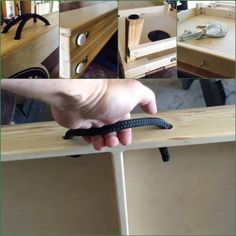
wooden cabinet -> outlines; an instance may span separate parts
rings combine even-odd
[[[74,78],[81,77],[84,71],[99,52],[117,30],[117,2],[110,1],[112,2],[101,3],[90,6],[77,9],[70,11],[60,13],[60,76],[63,78]]]
[[[66,130],[53,122],[6,126],[2,128],[2,180],[3,232],[10,235],[27,234],[33,235],[40,234],[54,235],[103,234],[144,235],[187,235],[191,234],[202,235],[235,235],[235,110],[234,106],[221,106],[215,107],[173,111],[159,113],[158,117],[163,118],[172,124],[173,128],[169,130],[161,130],[154,127],[133,128],[133,143],[127,147],[121,146],[111,149],[105,149],[100,152],[96,151],[81,138],[66,140],[62,138]],[[158,147],[168,146],[172,161],[163,164]],[[132,117],[141,117],[145,114],[137,114]],[[75,159],[78,154],[82,155]]]

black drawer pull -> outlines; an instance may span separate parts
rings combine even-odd
[[[110,125],[106,125],[102,127],[98,128],[82,129],[71,129],[66,132],[63,138],[66,139],[71,139],[76,136],[85,136],[104,135],[113,132],[117,132],[124,129],[133,128],[143,126],[156,126],[162,129],[171,129],[172,125],[164,120],[159,118],[155,118],[151,117],[152,118],[141,118],[126,120],[120,121],[116,123]],[[167,147],[161,147],[163,148],[159,148],[159,150],[162,156],[162,158],[164,162],[169,161],[170,158]]]
[[[47,19],[40,15],[33,13],[29,13],[31,14],[23,14],[10,21],[4,28],[2,32],[3,33],[7,33],[10,29],[13,26],[19,22],[20,22],[17,28],[14,40],[19,40],[21,38],[21,34],[26,23],[31,19],[33,19],[34,23],[37,22],[37,18],[45,23],[45,25],[50,25],[49,21]]]

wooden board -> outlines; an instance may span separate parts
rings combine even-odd
[[[11,168],[20,165],[20,171],[11,171],[5,174],[6,179],[15,179],[11,186],[24,186],[18,182],[23,175],[21,166],[29,163],[32,168],[28,168],[31,172],[23,171],[27,180],[33,180],[27,184],[26,189],[31,189],[35,186],[34,182],[36,172],[32,170],[48,167],[48,173],[53,173],[62,176],[63,170],[72,175],[71,168],[64,168],[66,163],[64,156],[83,154],[92,154],[82,156],[83,160],[106,157],[108,152],[112,153],[115,181],[117,206],[119,221],[115,220],[113,209],[112,226],[109,231],[98,221],[92,228],[78,218],[77,222],[82,228],[75,228],[73,222],[64,221],[58,228],[58,220],[49,222],[51,226],[56,222],[57,227],[52,228],[67,233],[67,227],[81,233],[96,232],[100,234],[115,232],[119,223],[122,235],[137,234],[172,234],[176,232],[183,234],[191,232],[195,233],[210,234],[220,232],[224,235],[234,232],[235,213],[233,206],[235,198],[232,179],[235,172],[234,161],[235,121],[235,105],[214,107],[180,110],[169,112],[158,113],[158,117],[164,118],[174,126],[171,130],[162,130],[151,127],[138,128],[133,130],[133,143],[126,147],[120,146],[98,152],[80,138],[71,140],[63,140],[62,136],[67,129],[58,126],[55,122],[46,122],[31,124],[6,126],[2,128],[2,140],[1,145],[3,166]],[[9,230],[9,219],[13,219],[12,212],[21,212],[21,206],[27,202],[28,212],[38,210],[28,204],[35,205],[35,201],[27,200],[30,195],[25,198],[23,192],[23,196],[9,213],[5,226],[8,232],[22,232],[18,229]],[[174,146],[169,149],[173,160],[169,163],[162,163],[157,148],[164,146]],[[31,216],[30,220],[22,218],[21,224],[25,226],[32,220],[29,234],[42,233],[42,227],[38,227],[39,224],[44,225],[44,220],[36,223]],[[92,205],[95,210],[94,215],[102,216],[97,209],[97,199],[89,205],[90,213]],[[50,208],[52,204],[46,199],[45,203],[48,207],[47,212],[51,215],[55,214],[55,209]],[[83,214],[88,210],[88,204],[83,204]],[[113,202],[108,208],[114,207],[114,194],[109,204]],[[58,157],[41,160],[26,160],[49,157]],[[73,175],[77,180],[80,172],[76,171]],[[62,203],[62,211],[67,211],[66,205]],[[85,163],[83,170],[87,173],[88,167]],[[145,114],[137,114],[132,117],[141,117]],[[100,186],[96,177],[95,183],[96,187]],[[39,215],[46,214],[40,209]],[[170,228],[169,221],[175,222]],[[51,190],[47,192],[50,200]],[[191,186],[191,177],[195,184]],[[227,214],[222,209],[228,208]],[[210,192],[202,192],[210,188]],[[183,207],[181,199],[185,201]],[[107,206],[103,205],[103,212]],[[105,197],[102,193],[99,198]],[[212,200],[213,195],[218,197]],[[63,166],[62,171],[57,170]],[[40,176],[42,171],[37,171]],[[173,210],[178,210],[174,215]],[[56,204],[60,204],[59,198]],[[15,160],[25,160],[20,162]],[[95,162],[96,170],[98,166]],[[143,173],[147,173],[144,178]],[[70,189],[70,194],[74,189]],[[109,217],[106,213],[104,217]],[[47,232],[51,233],[49,228]]]
[[[16,73],[25,69],[33,67],[41,67],[41,63],[55,50],[59,47],[59,16],[58,12],[54,12],[44,16],[50,22],[50,26],[45,26],[43,22],[39,21],[34,25],[33,20],[27,22],[21,36],[21,40],[14,40],[14,38],[17,26],[13,26],[7,34],[1,34],[1,53],[2,73],[2,77],[7,78]]]
[[[178,61],[184,63],[188,64],[192,66],[197,68],[188,72],[191,73],[196,73],[197,69],[201,70],[200,76],[202,77],[215,78],[219,77],[230,78],[234,78],[235,74],[235,14],[232,10],[222,9],[212,9],[202,7],[204,8],[196,8],[186,11],[184,11],[178,14],[178,35],[182,34],[185,30],[189,30],[196,31],[196,26],[201,25],[205,25],[211,22],[219,22],[225,26],[228,30],[226,36],[222,38],[206,38],[195,40],[195,39],[177,43],[178,57]],[[187,71],[187,68],[183,69]]]
[[[115,1],[110,1],[106,3],[101,3],[79,9],[77,9],[61,13],[60,16],[60,33],[69,36],[71,36],[75,30],[81,27],[82,27],[89,22],[94,22],[96,21],[102,16],[117,9],[117,2]]]
[[[43,16],[49,21],[50,25],[49,26],[45,26],[45,24],[39,20],[38,19],[37,23],[33,23],[33,20],[28,21],[25,26],[23,31],[22,32],[21,39],[19,40],[14,40],[15,33],[18,26],[18,25],[14,26],[10,29],[8,33],[1,34],[1,55],[2,59],[16,52],[19,48],[24,47],[28,44],[35,39],[39,38],[39,36],[48,32],[54,29],[54,28],[58,28],[59,20],[59,16],[58,12],[54,12],[56,13],[51,13]]]
[[[158,150],[156,149],[133,151],[124,152],[124,162],[127,196],[128,221],[130,235],[231,235],[235,235],[236,206],[235,201],[236,197],[235,160],[235,142],[221,143],[180,147],[173,147],[169,148],[172,158],[170,163],[163,163]]]
[[[110,154],[106,153],[98,154],[86,155],[80,158],[67,157],[31,160],[10,162],[6,162],[1,165],[1,209],[2,213],[1,218],[1,229],[2,235],[33,235],[45,235],[50,236],[55,235],[63,235],[67,236],[72,235],[118,235],[119,231],[118,214],[116,206],[116,201],[114,180],[112,168],[112,160]]]
[[[159,5],[162,5],[163,3],[163,1],[156,0],[152,1],[154,0],[149,0],[147,1],[120,1],[118,2],[119,8],[119,10],[124,10],[138,8],[151,7]]]
[[[95,57],[112,36],[117,29],[117,2],[113,1],[109,1],[111,2],[100,3],[70,11],[60,13],[60,77],[65,78],[77,78],[82,77],[83,73]],[[82,34],[86,34],[87,36],[84,43],[81,45],[77,45],[77,37]],[[76,67],[80,64],[81,68],[79,73],[76,73]]]
[[[86,47],[81,49],[78,54],[73,57],[75,58],[70,58],[70,60],[64,60],[64,55],[66,54],[62,53],[61,52],[60,59],[61,57],[60,70],[60,76],[63,78],[77,78],[82,77],[83,73],[92,61],[117,30],[117,20],[113,19],[108,26],[104,27],[99,33],[96,38],[95,38],[86,45]],[[76,68],[78,64],[82,63],[86,58],[86,63],[84,63],[84,67],[82,72],[78,74],[77,72],[76,74]],[[70,54],[74,56],[75,53]],[[64,40],[63,42],[67,43]]]
[[[127,63],[125,59],[126,55],[125,34],[125,18],[132,14],[138,14],[144,19],[144,23],[141,36],[140,43],[140,47],[145,47],[145,43],[150,48],[151,41],[148,37],[149,32],[156,30],[162,30],[170,34],[173,39],[176,35],[176,15],[173,11],[168,15],[166,14],[164,6],[157,6],[153,7],[148,7],[132,9],[124,10],[119,11],[118,36],[118,42],[119,54],[120,60],[123,68],[123,74],[125,78],[141,78],[146,73],[164,66],[168,66],[171,64],[175,65],[175,61],[172,59],[176,57],[176,49],[166,50],[158,53],[146,55],[146,53],[142,53],[143,57],[140,58],[133,62]],[[152,44],[157,44],[156,42]]]
[[[235,144],[231,143],[223,143],[177,147],[170,147],[172,158],[171,163],[163,163],[158,149],[124,151],[125,176],[130,235],[187,235],[191,234],[200,235],[235,235]],[[120,234],[118,226],[119,222],[117,215],[115,185],[112,169],[111,156],[107,153],[97,153],[82,156],[78,158],[67,157],[7,162],[2,163],[1,169],[2,211],[2,231],[4,235],[88,235],[116,235]]]
[[[156,115],[170,122],[174,127],[170,130],[162,130],[151,127],[144,127],[133,129],[133,140],[131,145],[125,147],[119,146],[113,149],[105,149],[101,152],[112,152],[148,148],[155,148],[165,146],[182,146],[194,144],[198,144],[222,142],[235,141],[235,105],[229,106],[222,106],[206,108],[200,108],[183,110],[179,110],[168,112],[161,112]],[[1,148],[2,154],[2,161],[42,158],[57,156],[61,156],[77,154],[98,153],[93,148],[80,138],[71,140],[64,140],[62,137],[67,129],[60,127],[54,122],[43,122],[39,123],[27,124],[21,125],[3,126],[1,134],[2,136]],[[143,114],[137,114],[132,117],[146,117],[149,115]]]
[[[205,25],[209,23],[210,22],[219,22],[223,24],[228,30],[228,31],[225,37],[221,38],[209,38],[197,40],[190,40],[184,41],[184,43],[203,48],[208,50],[212,50],[212,54],[213,53],[217,55],[222,53],[228,55],[229,58],[235,59],[235,20],[233,19],[204,15],[200,15],[189,18],[188,20],[178,23],[178,35],[182,34],[185,30],[189,30],[196,31],[196,26],[201,25]]]
[[[60,36],[61,52],[62,56],[62,60],[68,61],[76,56],[86,49],[89,44],[95,40],[100,35],[101,35],[105,28],[108,28],[111,24],[111,22],[116,22],[116,30],[117,28],[117,11],[112,11],[114,12],[109,13],[104,16],[101,17],[101,19],[96,19],[96,21],[87,22],[87,24],[82,27],[79,27],[74,33],[71,37],[66,36],[62,34]],[[88,36],[84,44],[80,46],[76,44],[77,37],[82,33],[84,33],[87,32]]]

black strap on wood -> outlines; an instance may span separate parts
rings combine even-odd
[[[154,117],[149,117],[151,118],[141,118],[126,120],[120,121],[114,124],[104,126],[99,128],[81,129],[71,129],[66,132],[63,138],[66,139],[71,139],[76,136],[85,136],[104,135],[113,132],[119,132],[120,130],[144,126],[156,126],[162,129],[171,129],[172,125],[164,120],[163,119]],[[165,162],[169,161],[170,157],[167,147],[161,147],[163,148],[159,148],[159,150],[162,156],[163,161]]]
[[[25,25],[26,24],[28,20],[33,19],[34,22],[37,22],[37,18],[45,23],[45,25],[50,25],[49,21],[45,18],[44,17],[39,15],[35,13],[31,13],[29,14],[23,14],[10,21],[9,22],[4,28],[2,32],[3,33],[7,33],[10,29],[13,26],[19,22],[20,22],[18,27],[17,28],[14,40],[19,40],[21,38],[21,34]]]

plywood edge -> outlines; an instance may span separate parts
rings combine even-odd
[[[101,33],[95,40],[91,41],[83,51],[81,51],[79,55],[74,57],[73,58],[71,61],[70,72],[71,70],[71,78],[78,78],[83,77],[83,74],[84,72],[99,52],[109,40],[112,36],[117,30],[117,22],[114,18],[113,22],[110,22],[110,24],[108,28],[104,28],[101,32]],[[77,64],[81,62],[86,56],[88,60],[87,62],[84,66],[82,73],[78,74],[75,73]],[[96,43],[99,42],[99,44]]]
[[[164,146],[183,146],[187,145],[235,141],[235,105],[224,106],[171,111],[167,112],[161,112],[156,115],[170,122],[174,127],[170,130],[163,130],[153,127],[143,127],[133,129],[133,140],[131,145],[127,146],[119,146],[113,149],[107,148],[100,152],[107,152],[122,151],[138,149],[156,148]],[[1,155],[2,161],[42,158],[80,154],[99,153],[88,144],[81,138],[76,138],[72,140],[64,140],[62,137],[67,129],[59,126],[54,122],[43,122],[20,125],[2,126],[1,141]],[[132,117],[146,117],[151,116],[144,114],[136,114]]]
[[[201,68],[185,63],[178,60],[177,65],[179,70],[186,73],[190,73],[190,74],[195,76],[196,77],[200,77],[202,79],[216,78],[218,79],[220,78],[231,79],[231,77],[228,77],[223,75],[217,74]]]
[[[83,27],[84,24],[88,24],[88,22],[94,21],[98,18],[103,16],[104,15],[109,14],[114,11],[118,11],[118,6],[117,2],[113,1],[109,1],[111,2],[95,4],[91,6],[86,7],[73,10],[61,13],[60,14],[60,34],[62,34],[66,36],[70,36],[74,30],[75,31],[78,27]]]
[[[128,64],[125,60],[123,48],[122,48],[119,43],[119,56],[120,60],[121,60],[125,78],[132,78],[132,79],[136,78],[140,78],[145,76],[145,74],[158,68],[163,67],[168,67],[172,65],[176,64],[176,53],[170,53],[165,55],[157,56],[156,58],[152,58],[152,59],[147,57],[141,58],[133,62],[129,63]]]
[[[176,37],[171,37],[173,38],[170,38],[154,42],[150,42],[142,44],[132,47],[128,48],[130,49],[130,57],[134,57],[137,58],[149,55],[155,53],[164,51],[169,49],[176,48]]]
[[[235,19],[235,9],[218,8],[212,8],[204,7],[203,10],[203,14],[205,15],[221,17],[225,18],[234,19]]]
[[[136,14],[140,15],[143,14],[149,14],[164,13],[164,9],[165,7],[163,4],[162,6],[158,6],[148,7],[138,8],[123,10],[118,10],[119,17],[128,17],[129,15]]]
[[[225,53],[210,49],[197,46],[188,44],[186,43],[181,42],[177,42],[177,48],[181,48],[180,47],[191,50],[197,51],[202,53],[207,54],[227,60],[234,62],[235,62],[235,55],[233,55]]]
[[[177,22],[180,23],[194,16],[195,16],[195,8],[192,9],[186,10],[185,10],[178,13],[177,14]]]

